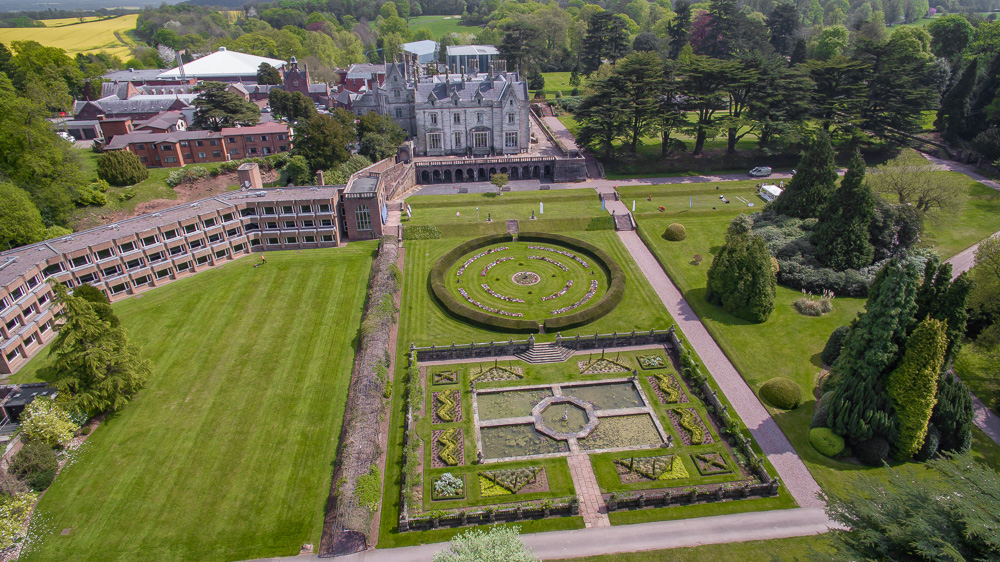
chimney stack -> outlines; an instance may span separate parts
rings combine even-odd
[[[319,186],[325,186],[324,175],[324,171],[322,170],[318,170],[316,175],[317,177],[317,182]]]

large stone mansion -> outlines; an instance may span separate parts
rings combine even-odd
[[[366,92],[353,102],[352,110],[359,116],[372,111],[392,117],[414,140],[414,156],[485,156],[516,155],[528,152],[530,140],[529,98],[527,84],[514,72],[507,72],[503,60],[495,60],[487,72],[479,72],[478,68],[460,68],[458,73],[439,74],[431,76],[421,75],[421,66],[413,62],[387,64],[384,83]]]

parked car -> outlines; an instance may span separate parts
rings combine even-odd
[[[76,140],[75,138],[65,131],[60,131],[56,134],[60,137],[67,141],[71,142],[75,142]]]
[[[772,173],[772,169],[769,167],[763,166],[754,168],[748,173],[752,177],[769,177]]]

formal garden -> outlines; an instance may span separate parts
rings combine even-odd
[[[439,259],[431,273],[431,287],[439,302],[453,314],[477,325],[511,331],[538,331],[541,326],[556,329],[586,324],[613,310],[624,294],[625,276],[619,265],[603,250],[582,240],[554,234],[523,233],[514,238],[507,234],[481,237],[460,244]]]
[[[563,363],[531,364],[514,360],[416,363],[414,351],[410,371],[418,383],[411,385],[399,530],[420,530],[508,520],[577,515],[578,500],[566,458],[575,455],[588,455],[609,510],[633,510],[648,507],[682,508],[719,501],[777,496],[779,489],[771,469],[721,396],[685,351],[678,365],[665,345],[622,351],[583,351]],[[782,500],[783,508],[795,503]]]

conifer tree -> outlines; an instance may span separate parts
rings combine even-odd
[[[895,429],[888,396],[885,391],[886,376],[895,364],[916,310],[915,298],[919,275],[913,266],[892,259],[879,273],[871,286],[865,312],[860,314],[854,322],[833,370],[840,383],[830,403],[829,428],[852,443],[858,443],[879,435],[893,442]]]
[[[869,229],[876,213],[876,197],[865,181],[865,164],[859,152],[855,152],[840,186],[835,192],[826,211],[821,218],[813,242],[817,248],[817,256],[820,261],[834,270],[858,269],[871,265],[874,255],[874,248],[870,241]]]
[[[916,319],[933,318],[947,323],[946,335],[948,342],[945,357],[945,365],[952,359],[961,347],[965,332],[968,315],[967,302],[973,287],[971,279],[964,273],[952,281],[952,266],[948,263],[940,263],[936,257],[926,263],[923,281],[918,291],[916,299],[917,306]]]
[[[796,173],[780,196],[771,204],[771,208],[779,214],[803,218],[819,217],[828,204],[836,189],[837,174],[834,162],[834,152],[829,136],[824,132],[814,138],[798,165]]]
[[[977,73],[977,61],[972,61],[965,67],[942,97],[941,102],[934,125],[938,130],[942,131],[943,138],[949,142],[955,142],[964,131],[970,108],[971,95],[976,81]]]
[[[937,392],[937,401],[930,420],[940,432],[940,451],[962,453],[966,452],[972,447],[973,405],[971,394],[967,386],[951,372],[946,372],[939,377]]]
[[[742,319],[757,323],[766,321],[773,310],[776,291],[776,277],[771,265],[771,258],[763,238],[750,232],[751,220],[745,215],[740,215],[732,221],[727,233],[726,242],[714,259],[708,274],[707,300],[722,307],[728,312]]]
[[[896,451],[894,456],[899,460],[907,460],[919,451],[923,444],[936,400],[938,376],[942,366],[947,348],[946,323],[928,317],[919,324],[906,341],[906,351],[897,368],[888,377],[888,392],[895,411],[898,434],[895,444]]]
[[[151,362],[142,356],[140,347],[130,342],[124,328],[120,326],[115,327],[101,319],[87,300],[70,294],[64,285],[56,284],[54,288],[58,300],[64,307],[58,334],[52,344],[51,353],[57,357],[53,365],[57,376],[57,388],[72,395],[72,404],[90,415],[108,411],[117,411],[126,405],[135,393],[143,387],[151,371]]]

